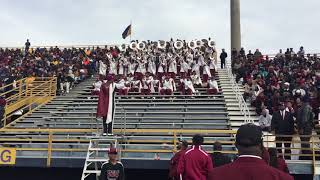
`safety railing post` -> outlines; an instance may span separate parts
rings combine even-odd
[[[50,167],[51,165],[52,150],[52,144],[53,136],[53,132],[51,131],[49,131],[48,140],[48,145],[47,160],[47,167]]]
[[[50,80],[49,89],[49,96],[52,96],[52,80]]]
[[[312,145],[312,159],[313,171],[313,175],[317,174],[316,173],[316,165],[315,150],[314,135],[311,135]]]
[[[22,97],[22,80],[19,80],[19,99],[18,97],[19,101]]]
[[[7,111],[7,105],[5,105],[4,117],[3,115],[4,118],[2,119],[0,119],[1,122],[3,119],[3,127],[6,127],[7,123],[7,114],[6,109]]]
[[[177,133],[175,130],[173,133],[174,137],[173,138],[173,152],[177,152]]]

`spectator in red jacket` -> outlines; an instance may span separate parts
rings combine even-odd
[[[180,179],[179,177],[179,173],[178,175],[177,170],[179,162],[181,155],[185,153],[187,148],[188,148],[188,142],[184,140],[184,141],[179,142],[179,143],[178,147],[177,147],[179,151],[173,156],[170,162],[169,173],[169,179],[172,180],[178,180]]]
[[[250,179],[269,180],[293,180],[293,177],[279,170],[269,166],[261,157],[263,148],[262,143],[263,143],[262,136],[262,132],[261,128],[253,124],[247,124],[243,125],[238,129],[236,137],[236,145],[239,154],[239,158],[232,163],[226,165],[221,167],[215,168],[209,173],[208,180],[246,180]]]
[[[270,155],[270,166],[271,166],[280,170],[286,173],[289,173],[288,167],[284,159],[279,157],[278,157],[276,148],[269,148],[268,151]]]
[[[213,166],[211,158],[209,154],[203,150],[201,146],[204,142],[204,138],[200,135],[195,135],[192,140],[193,144],[193,146],[186,151],[181,157],[179,161],[178,168],[178,174],[180,175],[180,179],[187,180],[207,180],[208,174],[213,168]]]

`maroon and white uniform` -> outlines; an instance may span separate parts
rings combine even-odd
[[[187,56],[186,61],[189,66],[188,67],[188,75],[190,75],[192,71],[193,59],[194,57],[192,53],[191,55],[190,51]]]
[[[189,79],[184,79],[183,83],[184,85],[183,94],[187,95],[191,95],[195,93],[196,91],[194,88],[192,81]]]
[[[158,69],[158,73],[165,73],[167,68],[167,62],[165,58],[166,57],[161,56],[160,59],[160,63]]]
[[[208,62],[211,74],[211,75],[215,75],[214,74],[217,68],[215,64],[215,62],[214,58],[210,58]]]
[[[132,75],[134,75],[136,70],[137,63],[134,61],[130,63],[129,62],[128,69],[128,73]]]
[[[149,57],[148,62],[148,68],[147,72],[152,73],[150,74],[156,75],[156,68],[155,57],[153,56],[151,57]]]
[[[136,79],[135,79],[131,81],[131,86],[132,84],[131,89],[133,92],[137,92],[141,93],[142,85],[141,81]]]
[[[130,85],[129,81],[126,81],[123,77],[119,82],[115,84],[116,88],[118,89],[119,95],[128,95],[128,93],[130,89]]]
[[[143,76],[146,72],[146,62],[144,60],[140,60],[139,62],[138,60],[138,66],[136,72],[137,73],[141,73]]]
[[[190,67],[188,63],[185,61],[183,59],[181,63],[180,61],[181,66],[180,71],[181,76],[182,74],[185,75],[189,72]]]
[[[194,61],[194,63],[192,67],[192,72],[195,72],[199,77],[200,75],[200,70],[201,64],[199,60],[198,61]]]
[[[122,57],[119,62],[119,75],[122,75],[127,76],[128,73],[129,63],[127,59],[127,58]]]
[[[191,78],[194,85],[201,86],[202,85],[202,81],[199,75],[198,75],[194,73],[195,74],[191,75]]]
[[[219,90],[218,84],[216,80],[212,79],[211,78],[208,82],[208,88],[207,93],[210,95],[217,94]]]
[[[171,78],[175,78],[175,76],[177,73],[177,63],[174,57],[172,57],[169,61],[169,67],[168,72],[171,76]]]
[[[151,93],[159,92],[160,90],[160,81],[156,79],[153,78],[153,76],[149,76],[148,81],[147,79],[148,83],[150,83],[151,86],[150,87]]]
[[[171,78],[168,78],[164,79],[164,80],[162,84],[162,87],[160,91],[160,94],[163,95],[172,95],[173,93],[176,89],[175,83],[173,79]]]
[[[141,81],[146,72],[146,62],[142,59],[141,59],[137,62],[138,64],[135,74],[137,75],[138,80],[139,80]]]
[[[151,82],[147,80],[149,79],[146,77],[144,77],[141,82],[142,86],[141,95],[150,95],[151,91]]]
[[[204,64],[203,69],[203,82],[207,82],[210,77],[211,79],[211,73],[209,65],[208,66],[205,62]]]
[[[109,70],[109,74],[112,75],[117,75],[117,62],[114,60],[112,59],[108,62],[110,63]]]

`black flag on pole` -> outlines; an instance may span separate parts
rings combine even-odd
[[[124,31],[122,34],[122,38],[125,39],[130,35],[131,35],[131,23]]]

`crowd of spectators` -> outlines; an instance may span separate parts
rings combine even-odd
[[[57,77],[58,85],[58,93],[68,93],[70,88],[72,88],[72,84],[84,80],[84,78],[95,73],[97,67],[96,62],[100,59],[104,58],[102,54],[105,49],[95,48],[86,49],[84,48],[60,48],[56,47],[44,48],[32,48],[28,39],[23,50],[19,49],[0,48],[0,87],[12,83],[16,80],[28,77],[50,77],[54,76]],[[1,89],[2,92],[8,89]]]
[[[259,117],[259,125],[266,131],[273,132],[280,135],[292,135],[296,133],[300,135],[311,135],[317,123],[319,113],[320,97],[320,58],[315,54],[306,54],[302,46],[296,54],[292,48],[288,49],[284,54],[281,49],[274,57],[265,56],[257,49],[253,55],[250,50],[247,55],[243,48],[238,52],[235,50],[232,51],[232,67],[233,71],[236,76],[236,81],[243,84],[245,91],[243,96],[245,100],[254,106]],[[291,137],[275,137],[279,141],[288,141],[284,144],[286,148],[291,146]],[[310,137],[301,136],[302,141],[301,146],[305,148],[310,147],[309,143]],[[278,143],[276,147],[281,147],[283,143]],[[290,153],[288,149],[286,153]]]
[[[285,102],[287,107],[290,112],[296,112],[304,97],[308,98],[308,100],[313,109],[314,113],[317,115],[319,110],[320,74],[320,59],[316,54],[312,55],[308,54],[306,56],[302,46],[298,52],[299,53],[295,53],[292,48],[288,49],[284,54],[281,49],[273,58],[270,58],[261,54],[258,49],[253,55],[250,50],[246,56],[243,47],[239,53],[236,52],[232,53],[232,66],[238,82],[240,81],[245,87],[244,99],[253,104],[256,108],[258,115],[260,115],[263,109],[267,109],[270,115],[277,110],[278,104],[281,102]]]

